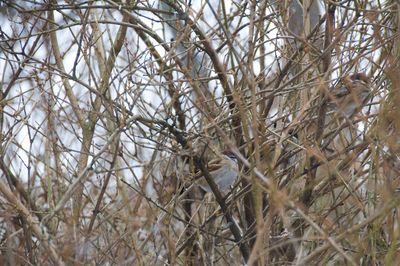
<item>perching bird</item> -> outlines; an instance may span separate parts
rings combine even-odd
[[[370,98],[371,92],[371,85],[367,76],[363,73],[357,73],[345,77],[341,79],[342,86],[332,91],[334,95],[328,105],[328,114],[326,118],[326,131],[332,136],[327,138],[324,142],[329,143],[328,147],[328,151],[334,152],[335,151],[339,151],[354,143],[357,138],[357,127],[354,123],[356,122],[355,116],[359,114],[364,106]]]
[[[228,191],[230,187],[234,184],[237,179],[239,171],[238,161],[234,153],[230,151],[225,150],[216,158],[210,161],[207,165],[208,170],[213,180],[221,191],[224,192]],[[201,189],[206,192],[210,192],[211,190],[205,178],[200,171],[195,174],[195,181]]]
[[[363,108],[371,96],[371,84],[365,73],[357,73],[345,77],[341,79],[342,86],[332,91],[333,95],[328,105],[329,108],[325,123],[325,135],[322,146],[325,152],[326,158],[335,157],[326,162],[322,166],[318,168],[317,176],[336,175],[339,168],[342,168],[341,174],[347,175],[350,165],[354,165],[352,151],[348,149],[363,140],[362,136],[363,132],[360,129],[358,116],[360,115]]]
[[[357,73],[352,75],[344,77],[341,81],[343,85],[338,89],[333,92],[334,94],[333,101],[330,105],[330,109],[337,110],[338,116],[343,115],[347,118],[350,118],[360,112],[363,107],[370,97],[371,92],[371,88],[368,77],[363,73]]]
[[[322,147],[323,154],[320,158],[320,162],[315,175],[315,179],[319,182],[313,187],[314,195],[319,195],[314,204],[319,207],[319,204],[335,206],[335,211],[328,214],[328,218],[334,221],[341,217],[352,208],[354,201],[348,202],[342,200],[343,204],[337,204],[338,194],[340,198],[346,198],[348,193],[352,195],[359,183],[358,174],[363,172],[363,159],[362,152],[359,148],[364,146],[358,144],[365,144],[365,128],[366,120],[362,113],[362,110],[372,96],[373,88],[372,84],[364,73],[355,73],[341,79],[341,84],[331,91],[332,95],[328,104],[329,109],[326,117],[324,131],[324,136]]]

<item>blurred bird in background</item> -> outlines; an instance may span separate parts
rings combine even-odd
[[[364,120],[361,115],[363,108],[371,97],[371,84],[367,76],[363,73],[357,73],[345,77],[341,79],[341,83],[339,87],[333,90],[328,105],[328,110],[325,121],[325,128],[322,146],[325,155],[322,164],[317,170],[317,176],[318,180],[322,181],[319,187],[329,181],[326,177],[340,176],[347,180],[356,172],[360,169],[361,165],[358,161],[359,156],[354,149],[355,146],[363,141],[363,128],[362,124]]]
[[[352,75],[344,77],[341,82],[343,86],[342,86],[336,91],[334,96],[333,103],[330,104],[330,108],[334,110],[337,108],[338,115],[343,115],[347,118],[350,118],[359,113],[368,100],[370,96],[371,92],[371,86],[368,77],[363,73],[357,73]]]
[[[341,85],[337,90],[332,91],[331,100],[328,104],[328,110],[325,123],[327,136],[324,140],[325,148],[327,145],[329,151],[340,151],[344,149],[355,142],[359,135],[357,122],[359,122],[358,118],[363,108],[370,98],[371,92],[371,85],[367,76],[363,73],[357,73],[345,77],[341,79]]]

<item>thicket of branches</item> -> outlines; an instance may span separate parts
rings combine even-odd
[[[399,259],[399,214],[400,130],[399,19],[400,5],[397,1],[319,1],[315,0],[259,1],[166,0],[154,1],[1,1],[0,12],[0,135],[0,265],[70,264],[161,265],[254,265],[318,264],[375,265],[390,264]],[[207,161],[224,149],[230,149],[239,157],[240,177],[228,194],[218,190],[205,194],[200,191],[193,176],[198,169],[207,177]]]

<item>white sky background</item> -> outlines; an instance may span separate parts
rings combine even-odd
[[[45,112],[47,95],[34,83],[26,81],[18,81],[14,86],[9,99],[15,97],[12,102],[12,110],[8,107],[5,111],[15,115],[6,117],[8,125],[16,124],[6,136],[10,139],[6,148],[9,156],[8,160],[16,173],[25,183],[33,172],[32,158],[38,156],[35,160],[45,162],[53,167],[52,158],[42,158],[46,147],[41,134],[48,134]],[[164,113],[159,111],[162,104],[170,100],[164,88],[160,90],[158,86],[163,80],[156,76],[152,77],[146,74],[144,70],[150,70],[155,63],[147,50],[132,29],[128,29],[126,45],[121,52],[116,65],[119,73],[114,70],[111,79],[115,80],[110,87],[112,98],[122,95],[121,102],[127,106],[134,105],[132,110],[145,116],[163,118]],[[53,133],[57,135],[64,149],[61,157],[64,171],[71,174],[76,167],[81,141],[76,139],[76,134],[81,135],[80,129],[69,128],[70,123],[64,124],[64,121],[55,121],[56,129]],[[77,36],[82,27],[78,25],[57,32],[61,53],[68,52],[64,59],[64,65],[67,73],[71,74],[78,50],[76,44],[71,47],[72,33]],[[63,117],[76,120],[72,113],[60,78],[54,78],[51,84],[47,82],[43,84],[44,91],[48,91],[50,87],[58,97],[54,104],[53,111],[57,114],[56,118]],[[193,11],[191,15],[195,16],[200,7],[204,6],[202,21],[198,21],[205,32],[218,27],[218,20],[222,18],[215,18],[205,1],[193,1]],[[76,73],[80,81],[90,86],[94,86],[93,78],[89,75],[86,63],[81,57],[76,68]],[[75,95],[79,97],[81,107],[89,106],[91,101],[87,88],[70,80],[73,86]],[[271,23],[269,34],[270,41],[266,42],[266,51],[272,53],[266,56],[268,62],[273,62],[276,58],[273,52],[276,47],[276,41],[277,32]],[[247,39],[248,34],[246,28],[240,32],[236,39],[232,40],[237,47],[236,51],[243,58],[248,44]],[[93,153],[97,152],[107,140],[107,135],[100,120],[96,129]],[[118,25],[113,24],[99,24],[104,31],[103,42],[107,52],[110,46],[109,35],[114,40]],[[162,24],[157,22],[158,18],[149,12],[142,12],[146,17],[139,18],[157,32],[161,37]],[[0,52],[0,69],[2,76],[3,88],[7,86],[12,73],[10,66],[5,64],[4,54]],[[1,17],[2,30],[10,36],[17,33],[25,37],[29,32],[21,33],[17,24],[11,24],[9,20]],[[127,166],[133,168],[137,176],[141,176],[142,172],[140,165],[151,159],[149,151],[144,146],[142,162],[131,160]],[[30,77],[31,73],[38,72],[43,79],[47,81],[47,72],[42,72],[40,63],[30,64],[25,67],[21,77]],[[46,45],[42,45],[35,53],[33,57],[39,62],[54,61]],[[121,21],[120,11],[114,10],[107,10],[102,17],[99,10],[98,15],[101,19]],[[99,80],[99,72],[93,50],[91,50],[89,56],[96,80]],[[123,136],[124,152],[135,153],[134,146],[129,138]],[[137,68],[132,72],[127,72],[127,52],[129,48],[129,58],[136,56],[135,63]],[[232,1],[225,1],[228,15],[236,12],[236,7]],[[60,13],[55,12],[55,19],[59,25],[67,24]],[[37,170],[39,176],[45,173],[45,163],[37,163]],[[143,138],[139,141],[149,147],[154,149],[154,143]],[[362,64],[362,69],[354,69],[358,71],[367,69],[372,65],[365,59]],[[145,107],[140,105],[133,100],[139,96],[144,99]],[[239,20],[239,16],[230,24],[230,29],[234,30]],[[222,50],[219,55],[221,60],[227,60],[226,51]],[[260,71],[258,63],[255,61],[254,68],[257,75]],[[215,39],[213,43],[215,48],[221,44],[221,40]],[[137,134],[136,129],[132,128],[126,134]],[[208,87],[213,88],[219,83],[210,82]],[[13,49],[20,50],[22,45],[16,44]],[[32,37],[26,50],[28,50],[35,38]],[[165,55],[164,50],[159,46],[158,51]],[[211,4],[215,5],[221,1],[213,0]],[[148,6],[157,7],[155,1]],[[244,18],[240,23],[245,24],[248,20]],[[127,78],[132,78],[132,83],[126,82]],[[217,91],[216,95],[221,97],[222,93]],[[2,131],[10,130],[6,125]],[[126,170],[127,179],[131,174]],[[376,58],[377,53],[369,56]],[[16,20],[19,16],[14,16],[12,20]],[[25,97],[16,97],[21,93]],[[69,113],[63,113],[63,107]],[[166,43],[170,40],[168,33]],[[358,43],[357,36],[353,36]],[[14,68],[19,64],[14,63]],[[187,100],[191,95],[186,95]],[[189,100],[186,105],[191,105]]]

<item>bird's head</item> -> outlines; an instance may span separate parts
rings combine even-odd
[[[230,150],[226,150],[222,151],[222,154],[228,157],[233,160],[237,163],[238,161],[238,159],[236,155]]]

